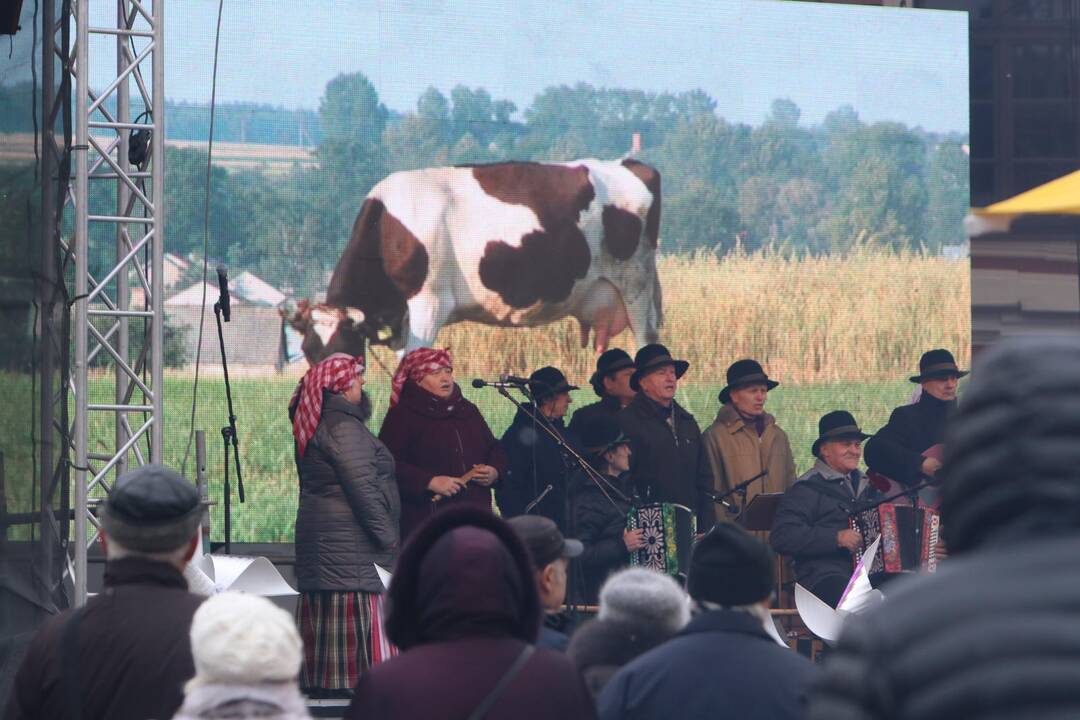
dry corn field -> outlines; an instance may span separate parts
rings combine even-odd
[[[660,337],[674,355],[691,361],[689,382],[711,382],[722,378],[727,366],[740,357],[760,359],[770,374],[792,384],[887,381],[911,374],[922,351],[934,347],[950,348],[965,367],[970,360],[970,276],[967,263],[910,252],[897,253],[862,248],[844,256],[791,258],[775,252],[734,253],[721,258],[706,254],[658,257],[658,269],[663,291],[664,319]],[[556,365],[575,381],[584,382],[595,367],[592,348],[581,349],[577,321],[567,320],[540,328],[510,330],[467,323],[450,326],[439,334],[439,344],[452,348],[458,375],[472,377],[501,372],[524,374],[543,365]],[[634,340],[628,330],[613,342],[633,352]],[[392,367],[393,355],[381,349],[379,359]]]

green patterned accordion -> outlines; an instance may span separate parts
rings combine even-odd
[[[673,576],[688,573],[690,555],[696,530],[696,519],[688,507],[672,503],[653,503],[630,509],[627,516],[627,528],[631,530],[642,528],[645,544],[643,548],[630,554],[630,565],[646,567]]]

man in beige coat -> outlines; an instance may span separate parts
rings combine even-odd
[[[747,503],[760,493],[782,493],[792,485],[796,476],[793,456],[787,435],[776,423],[775,417],[764,411],[767,393],[780,384],[767,376],[759,363],[750,359],[736,361],[727,369],[727,386],[718,394],[722,406],[714,422],[703,432],[702,441],[712,468],[714,491],[724,494],[740,483],[766,470],[766,476],[750,484],[746,493]],[[734,515],[718,513],[722,519],[731,519]]]

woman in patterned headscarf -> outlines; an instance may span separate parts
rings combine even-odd
[[[402,503],[401,531],[403,540],[422,522],[439,508],[466,503],[490,510],[492,506],[492,486],[505,474],[506,460],[503,450],[475,405],[464,398],[459,387],[454,381],[452,360],[448,349],[419,348],[407,354],[402,360],[394,376],[389,409],[380,432],[380,438],[392,452],[397,464],[397,477]]]
[[[370,412],[363,390],[365,368],[359,358],[339,353],[330,356],[310,369],[301,380],[288,406],[293,426],[300,489],[295,535],[296,575],[300,595],[296,618],[304,643],[304,660],[300,685],[313,695],[350,694],[361,672],[394,652],[382,636],[380,596],[384,588],[375,566],[391,568],[398,552],[400,502],[394,475],[394,460],[389,450],[364,426]]]

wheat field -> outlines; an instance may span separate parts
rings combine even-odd
[[[967,263],[913,252],[897,253],[862,247],[844,256],[797,257],[770,250],[756,253],[734,252],[720,259],[710,254],[658,257],[658,271],[663,291],[664,319],[660,337],[674,355],[692,363],[687,382],[710,384],[723,378],[727,366],[736,359],[752,356],[762,362],[769,374],[792,384],[844,382],[882,382],[911,374],[924,350],[935,347],[950,348],[964,366],[970,360],[970,276]],[[437,343],[452,348],[458,373],[473,377],[493,373],[525,374],[548,363],[559,367],[572,379],[584,382],[595,367],[592,349],[581,349],[577,321],[566,320],[543,327],[511,330],[465,323],[444,328]],[[634,339],[628,330],[612,342],[634,353]],[[395,359],[383,349],[378,358],[389,366]]]

